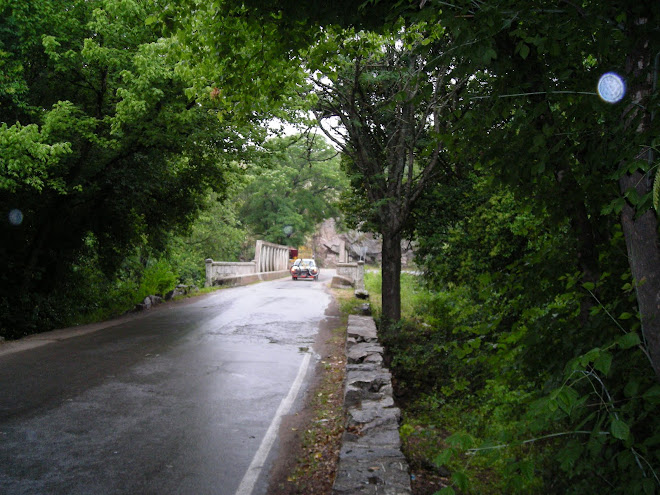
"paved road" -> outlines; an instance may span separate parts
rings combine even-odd
[[[259,494],[266,490],[268,468],[274,454],[268,455],[270,445],[276,441],[277,419],[292,403],[306,375],[306,365],[315,362],[309,351],[331,298],[326,287],[331,275],[326,271],[319,282],[280,280],[224,290],[183,303],[163,305],[147,315],[105,329],[80,335],[62,332],[44,338],[64,338],[31,349],[8,352],[9,346],[0,347],[0,494]]]

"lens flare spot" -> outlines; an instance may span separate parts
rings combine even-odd
[[[626,89],[624,79],[614,72],[609,72],[600,77],[598,84],[598,94],[605,102],[612,103],[617,103],[624,97]]]
[[[17,226],[21,224],[23,220],[23,216],[22,212],[18,209],[12,209],[9,213],[8,218],[10,223],[13,225]]]

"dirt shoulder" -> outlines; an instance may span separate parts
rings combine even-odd
[[[280,444],[278,455],[270,474],[268,495],[326,495],[330,493],[334,481],[344,427],[343,390],[345,371],[345,354],[346,324],[341,315],[338,302],[334,299],[326,311],[326,317],[320,327],[313,349],[320,357],[315,369],[314,376],[305,396],[302,409],[296,413],[284,418],[279,432]]]

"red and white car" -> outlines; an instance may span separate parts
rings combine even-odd
[[[320,271],[318,267],[313,259],[296,259],[292,266],[290,270],[293,281],[300,279],[310,278],[317,282],[319,275]]]

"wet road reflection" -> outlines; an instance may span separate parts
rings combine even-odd
[[[280,404],[289,391],[305,355],[303,350],[311,347],[330,300],[326,285],[331,276],[325,271],[320,282],[300,283],[288,279],[223,290],[187,303],[169,305],[148,316],[110,328],[32,349],[0,356],[0,494],[136,494],[234,494]],[[265,492],[266,478],[260,475],[253,493]]]

